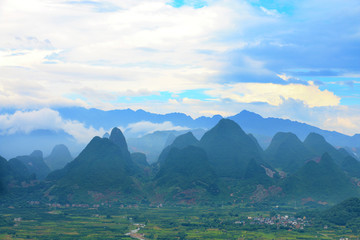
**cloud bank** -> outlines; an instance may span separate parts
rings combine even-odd
[[[310,115],[307,119],[303,114],[293,114],[292,119],[302,121],[306,120],[321,127],[341,129],[347,133],[355,133],[359,130],[352,113],[360,110],[360,31],[358,27],[360,12],[360,3],[356,0],[330,0],[279,1],[227,0],[191,1],[145,0],[67,1],[59,0],[4,0],[0,5],[0,108],[35,109],[69,106],[95,107],[102,109],[130,108],[162,113],[180,111],[195,116],[217,114],[230,115],[245,109],[253,110],[265,116],[271,110],[274,117],[282,117],[288,102],[299,101]],[[332,120],[324,120],[324,109],[333,114]],[[82,127],[73,123],[69,129]]]
[[[141,122],[137,122],[129,124],[125,129],[125,134],[128,135],[138,137],[142,136],[146,134],[152,133],[156,131],[166,131],[173,130],[177,131],[188,130],[190,129],[188,127],[180,126],[174,126],[171,122],[167,121],[166,121],[162,123],[154,123],[147,121],[139,121]]]
[[[62,119],[58,112],[50,109],[44,108],[44,109],[29,111],[17,111],[13,114],[6,114],[0,115],[0,135],[10,135],[18,133],[23,133],[28,134],[35,130],[44,130],[63,131],[74,137],[78,143],[87,143],[95,136],[102,136],[105,132],[105,130],[101,128],[99,129],[95,129],[92,127],[85,127],[84,124],[77,121],[73,121],[67,120]]]

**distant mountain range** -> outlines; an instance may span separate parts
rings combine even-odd
[[[302,141],[293,133],[280,132],[275,135],[267,149],[263,150],[259,145],[255,137],[247,133],[232,119],[221,119],[214,127],[209,130],[198,140],[190,131],[175,137],[170,137],[155,163],[149,165],[145,154],[140,152],[131,154],[125,137],[119,128],[113,128],[110,134],[103,137],[95,136],[75,159],[71,160],[66,146],[56,146],[49,157],[44,161],[42,152],[38,150],[29,155],[17,157],[8,161],[0,157],[0,192],[4,194],[28,185],[38,186],[36,190],[37,194],[43,192],[43,198],[64,203],[76,202],[119,201],[158,203],[194,203],[225,202],[234,203],[243,201],[253,203],[267,201],[287,202],[292,200],[319,202],[337,202],[349,197],[360,196],[360,162],[344,149],[336,149],[322,136],[316,133],[311,133]],[[46,163],[66,165],[57,170],[51,172]]]
[[[177,130],[176,127],[191,130],[196,138],[200,139],[205,131],[215,126],[223,117],[219,115],[211,117],[201,117],[194,119],[187,115],[182,113],[156,114],[140,110],[134,111],[130,109],[105,111],[97,109],[89,109],[78,107],[69,107],[65,108],[56,108],[62,118],[66,120],[76,121],[83,124],[87,127],[110,129],[116,126],[124,128],[124,135],[127,137],[130,151],[133,152],[141,151],[146,153],[149,161],[152,162],[156,161],[162,149],[169,144],[177,136],[187,132],[187,130]],[[333,131],[324,130],[307,124],[280,118],[265,118],[255,113],[244,110],[238,114],[228,118],[239,124],[246,133],[251,133],[257,140],[263,149],[268,147],[274,135],[279,132],[289,132],[295,134],[300,140],[304,140],[311,132],[322,135],[331,145],[338,147],[343,147],[348,151],[352,153],[353,157],[357,157],[360,153],[360,134],[350,136]],[[76,141],[74,137],[65,131],[59,130],[55,131],[47,129],[37,129],[28,134],[22,133],[16,133],[8,135],[0,135],[0,155],[10,158],[20,154],[23,155],[36,149],[40,149],[46,154],[50,153],[54,146],[60,144],[64,144],[68,146],[72,155],[75,156],[83,149],[85,145]],[[144,130],[132,131],[136,127],[131,124],[145,122],[155,124],[162,124],[165,122],[170,122],[174,128],[170,128],[165,131],[154,128],[145,128]],[[8,113],[13,113],[15,110],[9,110]]]
[[[172,123],[176,126],[183,126],[192,129],[200,128],[209,129],[216,125],[219,120],[223,118],[221,115],[215,115],[212,117],[201,117],[194,119],[187,115],[182,113],[156,114],[140,110],[134,111],[130,109],[105,111],[96,109],[88,109],[77,107],[72,108],[60,108],[56,109],[64,119],[76,120],[84,123],[88,126],[92,126],[98,128],[102,127],[108,129],[114,126],[126,126],[132,123],[143,121],[148,121],[154,123],[162,123],[168,121]],[[255,113],[243,110],[238,115],[227,117],[240,125],[245,132],[261,136],[267,136],[271,138],[278,132],[291,132],[295,134],[302,140],[311,132],[317,133],[325,137],[325,139],[335,146],[339,146],[360,147],[360,134],[355,134],[354,136],[350,136],[333,131],[328,131],[303,123],[286,119],[274,118],[265,118]]]
[[[47,179],[55,183],[50,194],[63,197],[65,193],[70,194],[72,199],[82,199],[91,191],[105,195],[112,191],[113,196],[123,197],[125,193],[128,199],[146,199],[146,201],[184,202],[218,201],[216,200],[237,201],[246,199],[254,201],[264,201],[272,198],[293,199],[314,199],[318,201],[339,201],[352,196],[359,196],[360,190],[353,178],[359,176],[360,162],[356,160],[348,153],[342,149],[336,149],[317,133],[310,133],[302,142],[295,134],[279,132],[275,136],[269,146],[265,151],[257,144],[256,138],[245,133],[237,123],[229,119],[221,119],[214,127],[209,130],[198,141],[190,131],[174,138],[168,146],[165,146],[156,162],[150,166],[146,162],[146,156],[139,153],[130,155],[125,137],[118,128],[114,128],[109,136],[103,138],[95,137],[75,160],[62,169],[51,173]]]
[[[44,162],[43,153],[39,150],[35,150],[29,155],[15,157],[21,162],[25,165],[28,170],[30,174],[35,174],[37,178],[42,180],[43,179],[50,173],[50,169],[46,163]]]

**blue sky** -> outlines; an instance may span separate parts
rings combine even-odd
[[[12,0],[3,2],[0,7],[0,106],[4,108],[27,109],[38,109],[62,106],[79,106],[112,109],[133,108],[162,113],[173,112],[184,112],[194,117],[218,114],[228,116],[247,109],[265,116],[289,118],[332,130],[353,134],[360,132],[360,69],[360,2],[356,0],[306,0],[302,1],[286,0],[152,0],[125,1],[105,0],[81,1]]]
[[[175,1],[170,1],[169,4],[170,5],[176,8],[182,7],[185,6],[190,6],[194,8],[201,8],[207,6],[207,2],[203,0],[173,0]]]

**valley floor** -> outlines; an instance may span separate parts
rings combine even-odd
[[[296,216],[294,209],[288,208],[268,211],[244,207],[239,205],[233,206],[159,206],[153,207],[133,205],[107,206],[78,206],[60,207],[37,204],[28,206],[6,207],[2,206],[0,218],[0,239],[129,239],[254,239],[338,239],[342,238],[355,239],[359,238],[345,227],[329,226],[314,222],[309,218]]]

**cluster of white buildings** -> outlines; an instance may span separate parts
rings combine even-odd
[[[282,227],[298,229],[304,229],[304,227],[309,226],[310,226],[310,224],[308,220],[304,217],[305,218],[296,218],[292,216],[285,215],[281,216],[282,215],[275,215],[277,216],[269,217],[263,217],[261,216],[257,217],[253,217],[249,216],[246,220],[242,221],[236,221],[233,223],[237,224],[241,224],[246,225],[244,224],[257,225],[274,225],[278,227]]]

